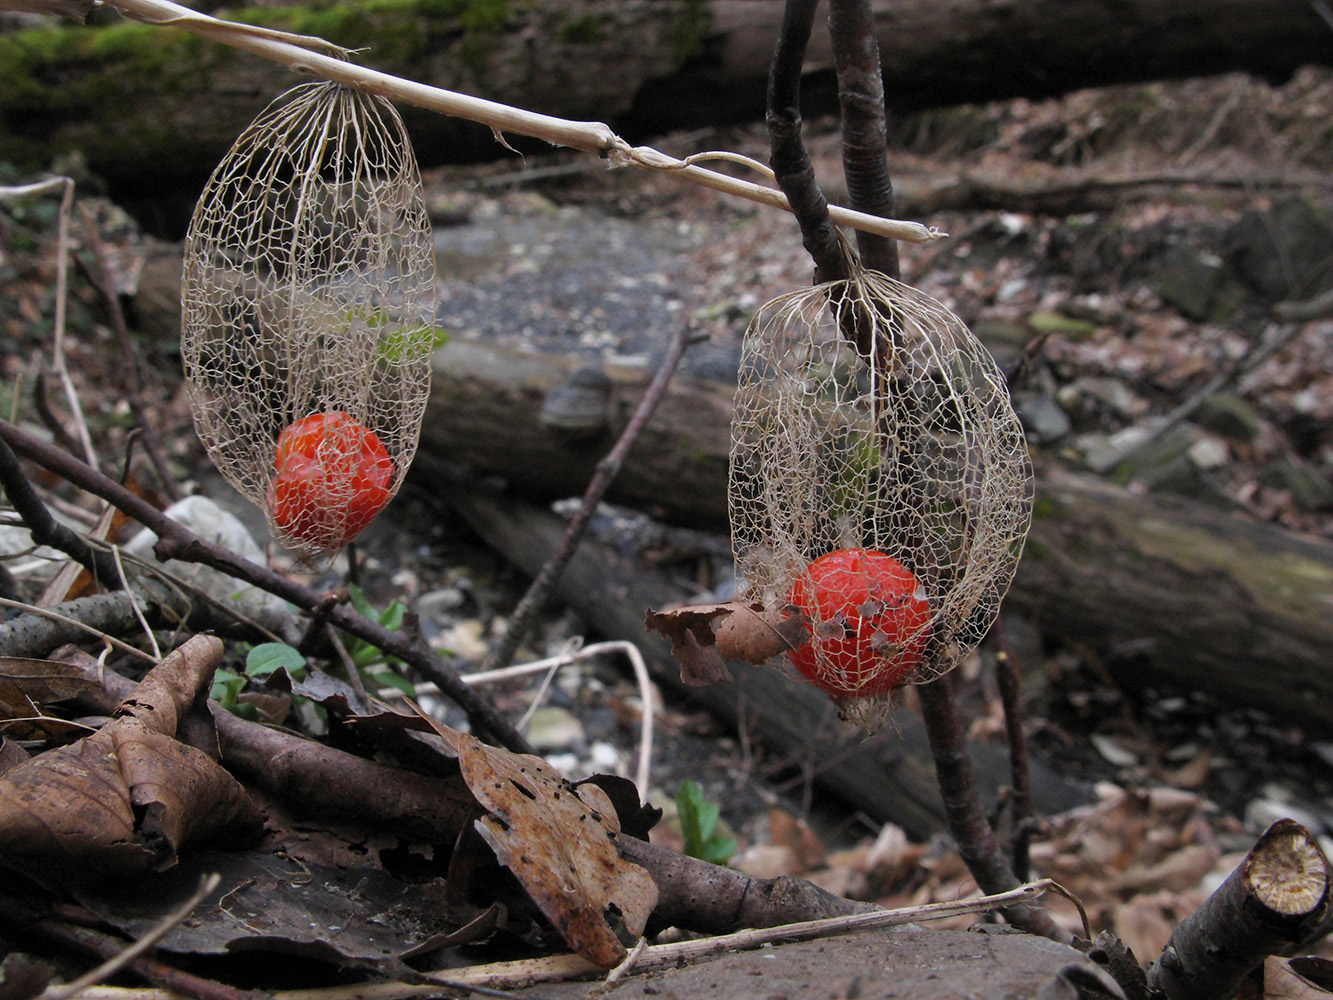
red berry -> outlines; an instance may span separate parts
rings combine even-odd
[[[389,502],[394,468],[386,450],[375,433],[342,411],[310,414],[285,428],[278,438],[275,459],[275,475],[267,497],[274,522],[289,539],[324,550],[340,547],[360,533]]]
[[[894,558],[875,550],[839,549],[815,559],[790,587],[789,600],[811,623],[812,639],[788,653],[791,662],[813,684],[835,699],[875,697],[892,689],[919,665],[932,612],[914,576]]]

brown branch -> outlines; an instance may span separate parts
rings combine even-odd
[[[272,593],[307,612],[318,608],[326,596],[250,562],[189,531],[128,490],[81,461],[5,421],[0,421],[0,439],[18,452],[87,491],[106,500],[159,535],[154,551],[162,561],[173,558],[206,565]],[[527,741],[489,701],[466,685],[441,656],[414,635],[392,631],[340,604],[329,612],[330,623],[403,660],[433,682],[467,714],[471,727],[491,733],[505,747],[519,753],[533,752]]]
[[[174,994],[199,1000],[246,1000],[253,994],[217,981],[207,979],[169,965],[156,958],[140,956],[128,962],[128,968],[156,987]],[[72,947],[101,959],[113,959],[132,943],[97,930],[75,926],[64,922],[49,919],[37,921],[27,926],[34,934],[63,945]]]
[[[1270,955],[1283,954],[1302,943],[1329,910],[1330,869],[1328,860],[1310,831],[1292,819],[1282,819],[1271,825],[1225,882],[1193,913],[1176,928],[1162,954],[1149,971],[1149,985],[1170,1000],[1228,1000],[1235,995],[1244,979]]]
[[[80,204],[79,208],[89,246],[96,264],[96,270],[85,268],[89,278],[101,293],[107,304],[108,314],[127,373],[126,398],[140,432],[141,443],[157,475],[162,488],[172,502],[179,500],[181,496],[158,446],[155,430],[147,419],[142,404],[142,382],[139,363],[121,304],[112,283],[105,248],[98,234],[96,226],[84,205]],[[74,259],[82,264],[80,257]]]
[[[246,720],[214,707],[213,713],[225,765],[246,773],[255,783],[308,812],[366,818],[407,835],[437,842],[451,841],[478,816],[478,806],[461,778],[430,776],[376,762]],[[660,890],[654,923],[707,933],[724,933],[748,927],[763,927],[874,910],[873,904],[850,901],[834,895],[805,880],[796,877],[756,878],[661,848],[621,833],[615,841],[623,858],[647,870]],[[134,687],[134,683],[109,670],[99,673],[87,657],[77,656],[66,660],[84,670],[84,676],[100,685],[79,696],[79,703],[98,712],[111,712]]]
[[[114,559],[106,552],[95,547],[77,532],[56,520],[47,509],[24,473],[15,453],[4,439],[0,437],[0,483],[11,504],[22,519],[36,544],[49,546],[63,552],[90,572],[102,586],[109,590],[120,590],[122,586]]]
[[[620,833],[616,841],[621,857],[648,870],[660,894],[651,920],[654,927],[674,926],[700,933],[717,934],[875,910],[876,906],[836,896],[799,877],[756,878],[731,868],[724,868],[662,848]]]
[[[655,374],[630,419],[612,448],[598,463],[585,491],[580,507],[571,520],[557,548],[543,566],[512,613],[510,623],[497,646],[486,658],[481,669],[490,670],[508,666],[537,615],[548,601],[556,583],[574,555],[590,524],[599,504],[622,467],[628,454],[662,399],[690,339],[690,325],[685,322],[667,347]]]
[[[995,648],[996,676],[1002,703],[1011,764],[1011,783],[1010,812],[1013,832],[1010,850],[1015,875],[1020,880],[1026,880],[1030,873],[1029,849],[1032,830],[1032,810],[1029,774],[1029,755],[1023,726],[1018,666],[1005,640],[1002,618],[997,617],[988,637]]]
[[[828,21],[836,69],[841,116],[842,159],[851,208],[890,219],[894,214],[894,193],[887,160],[887,130],[882,69],[870,0],[830,0]],[[900,276],[897,242],[879,235],[857,232],[857,245],[864,265],[896,279]]]
[[[787,197],[802,233],[803,245],[816,264],[816,282],[840,280],[849,277],[849,266],[836,229],[829,214],[828,203],[817,182],[807,151],[801,138],[800,83],[802,65],[811,30],[817,0],[787,0],[778,39],[770,66],[767,102],[766,122],[770,137],[770,163],[777,183]]]
[[[966,733],[959,719],[952,688],[952,674],[947,674],[931,682],[917,687],[948,824],[961,856],[983,892],[989,894],[1013,889],[1020,884],[1009,863],[982,808],[971,762],[966,750]],[[1037,907],[1015,906],[1003,911],[1007,919],[1018,928],[1067,943],[1071,936],[1056,924],[1045,910]]]

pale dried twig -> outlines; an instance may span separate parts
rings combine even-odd
[[[159,940],[188,917],[191,913],[219,884],[221,875],[214,873],[204,877],[195,893],[177,908],[168,914],[146,934],[120,953],[74,981],[64,986],[47,990],[43,995],[43,1000],[66,1000],[84,994],[86,989],[111,976],[148,950]]]
[[[669,171],[693,183],[762,204],[791,211],[782,192],[692,165],[648,147],[633,147],[603,123],[565,120],[430,86],[355,65],[347,60],[310,49],[316,40],[216,19],[164,0],[109,0],[108,5],[133,19],[152,24],[175,27],[321,77],[394,100],[487,125],[502,142],[502,133],[511,132],[603,156],[611,165]],[[836,223],[910,242],[924,243],[945,235],[937,229],[917,223],[886,219],[835,207],[830,211]]]
[[[998,907],[1029,902],[1050,891],[1075,899],[1051,879],[1040,879],[999,894],[890,910],[882,910],[772,927],[746,930],[732,934],[644,947],[633,964],[634,973],[669,967],[729,951],[753,949],[768,944],[823,937],[852,931],[895,926],[986,911]],[[452,982],[459,985],[513,986],[603,976],[607,971],[574,954],[446,970]],[[438,992],[439,986],[388,982],[359,984],[345,987],[282,991],[274,994],[275,1000],[396,1000]],[[177,1000],[176,995],[160,990],[134,990],[98,988],[83,993],[84,1000]]]

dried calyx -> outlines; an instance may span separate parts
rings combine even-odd
[[[397,491],[415,450],[428,391],[433,340],[434,256],[419,173],[402,120],[386,101],[331,82],[300,85],[270,105],[242,134],[210,178],[193,215],[186,241],[182,298],[182,352],[196,429],[223,477],[266,512],[275,537],[310,563],[322,563],[355,536]]]
[[[763,307],[745,334],[734,420],[730,480],[733,544],[744,598],[807,616],[810,642],[788,655],[798,670],[826,690],[847,714],[872,727],[883,719],[887,691],[898,683],[922,683],[950,670],[988,631],[1016,567],[1031,516],[1031,470],[1022,430],[997,365],[960,319],[928,295],[883,275],[854,266],[852,277],[781,296]],[[827,561],[842,552],[835,571]]]

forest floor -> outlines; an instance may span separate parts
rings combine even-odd
[[[1283,330],[1272,309],[1333,288],[1332,76],[1308,70],[1280,89],[1241,76],[1073,94],[1062,101],[1019,102],[918,115],[893,130],[891,164],[904,218],[924,220],[951,235],[925,247],[903,246],[903,278],[946,303],[984,339],[1008,373],[1023,371],[1013,390],[1035,444],[1048,458],[1124,478],[1134,489],[1178,491],[1249,517],[1333,540],[1333,320],[1309,320],[1269,357],[1222,388],[1227,412],[1188,424],[1163,461],[1126,471],[1107,458],[1221,371],[1242,363]],[[601,357],[654,354],[684,315],[710,336],[687,356],[686,370],[725,376],[749,316],[767,298],[809,282],[810,266],[790,218],[694,188],[669,175],[606,171],[572,154],[427,172],[442,287],[440,321],[454,336],[507,338]],[[1097,925],[1114,929],[1147,961],[1272,818],[1293,814],[1326,839],[1333,830],[1333,745],[1243,706],[1220,705],[1202,692],[1116,688],[1088,650],[1046,648],[1036,636],[1015,640],[1033,685],[1025,697],[1032,742],[1096,788],[1095,800],[1073,813],[1044,818],[1033,851],[1034,867],[1081,894]],[[689,776],[719,803],[740,866],[758,875],[801,874],[841,893],[895,905],[953,898],[970,890],[970,879],[945,839],[913,844],[900,830],[867,823],[849,804],[812,800],[805,786],[757,781],[743,740],[696,712],[667,703],[658,718],[659,806]],[[480,659],[527,583],[412,482],[364,539],[363,579],[374,603],[398,599],[420,611],[431,638],[466,660]],[[613,664],[597,661],[558,674],[542,744],[564,768],[631,769],[635,688]],[[0,316],[5,384],[48,367],[52,212],[0,204],[4,232]],[[169,294],[158,284],[134,300],[146,359],[140,398],[184,487],[223,493],[205,469],[176,373]],[[116,344],[96,294],[76,280],[66,358],[103,456],[120,455],[130,420]],[[767,158],[762,129],[740,128],[662,138],[658,148],[679,155],[711,147]],[[103,205],[103,239],[139,260],[124,272],[147,279],[174,248],[150,248]],[[1003,730],[981,661],[966,666],[978,740],[999,740]],[[840,202],[835,121],[812,121],[806,129],[818,175]],[[583,632],[583,623],[556,608],[525,645],[524,655],[547,655]],[[1266,234],[1275,252],[1256,251]]]

